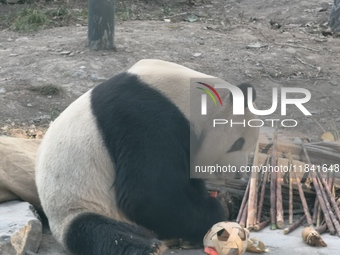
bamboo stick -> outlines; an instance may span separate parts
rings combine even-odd
[[[255,224],[253,228],[255,231],[258,231],[262,229],[267,226],[270,222],[270,219],[268,219],[264,221],[259,223]]]
[[[277,229],[276,220],[276,184],[277,180],[276,172],[272,170],[271,175],[270,195],[270,212],[271,224],[271,228],[269,229],[273,230]],[[278,132],[277,127],[276,125],[273,141],[273,145],[271,163],[273,169],[274,169],[276,165],[277,159],[277,153],[276,149],[277,145],[277,134]]]
[[[302,217],[290,226],[289,227],[284,229],[284,234],[287,234],[291,232],[300,226],[306,218],[306,215],[303,215]]]
[[[339,221],[340,219],[340,211],[335,200],[334,196],[332,194],[328,185],[325,181],[325,180],[321,178],[320,173],[318,173],[319,179],[322,183],[324,187],[324,190],[328,196],[329,200],[331,203],[337,218],[338,218]]]
[[[249,180],[245,191],[239,211],[238,215],[236,219],[236,222],[239,223],[242,216],[243,211],[245,208],[245,206],[248,200],[249,194],[249,192],[250,180]]]
[[[257,173],[255,172],[253,172],[251,176],[252,176],[250,180],[249,194],[248,203],[248,213],[247,217],[246,224],[247,229],[251,230],[253,228],[256,217],[256,206],[257,182]]]
[[[327,229],[327,224],[324,224],[319,227],[314,229],[320,234],[324,233]]]
[[[276,197],[276,224],[279,229],[282,229],[284,226],[284,216],[282,202],[282,195],[281,178],[281,174],[279,171],[277,174]]]
[[[245,205],[244,210],[243,209],[239,224],[241,227],[245,227],[246,226],[246,222],[248,211],[248,200]]]
[[[292,160],[292,156],[290,152],[289,153],[289,225],[292,225],[293,223],[293,197],[292,174],[292,164],[293,164]]]
[[[318,212],[319,206],[318,198],[316,196],[315,199],[314,208],[313,210],[312,221],[315,226],[317,223]]]
[[[318,227],[319,227],[321,223],[321,214],[322,212],[319,202],[318,203],[317,220],[316,225]]]
[[[300,197],[303,206],[304,212],[304,213],[306,216],[307,222],[309,226],[313,226],[313,224],[311,216],[309,212],[309,210],[304,194],[303,189],[300,182],[300,179],[297,177],[295,172],[293,172],[294,176],[296,180]]]
[[[317,180],[322,197],[319,199],[323,199],[326,206],[326,210],[327,210],[334,227],[338,235],[339,237],[340,235],[340,225],[332,211],[332,210],[327,197],[326,194],[325,190],[322,188],[321,179],[317,179]]]
[[[318,198],[321,209],[323,212],[324,217],[328,228],[331,234],[335,234],[335,229],[331,220],[329,212],[327,209],[325,202],[322,198],[322,194],[319,187],[317,179],[315,176],[313,171],[310,172],[311,175],[315,191]],[[302,144],[302,148],[304,152],[308,164],[310,169],[311,167],[309,156],[303,143]]]
[[[260,197],[258,209],[257,214],[257,218],[256,223],[260,223],[261,221],[261,217],[263,206],[263,205],[265,194],[266,185],[268,177],[269,172],[267,170],[264,174],[263,180],[262,183]],[[268,170],[269,162],[269,157],[268,155],[266,161],[267,168]]]

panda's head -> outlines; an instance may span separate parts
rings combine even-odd
[[[251,152],[254,152],[259,134],[259,127],[249,126],[247,121],[257,119],[259,118],[249,111],[247,101],[245,99],[244,109],[244,115],[233,115],[233,97],[230,92],[222,102],[227,102],[220,110],[210,117],[207,123],[208,127],[202,131],[198,139],[198,147],[195,153],[192,167],[199,166],[214,166],[210,169],[217,169],[217,166],[224,167],[224,170],[229,170],[227,172],[211,174],[204,174],[203,178],[209,177],[230,178],[239,178],[247,176],[243,171],[246,166],[252,162],[248,162],[248,157]],[[254,88],[248,84],[244,83],[238,86],[242,91],[244,95],[244,98],[247,98],[248,87],[253,88],[253,105],[256,97]],[[222,119],[227,121],[227,123],[215,125],[215,127],[211,128],[212,119]]]

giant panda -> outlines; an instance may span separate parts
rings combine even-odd
[[[38,151],[36,162],[36,184],[43,209],[48,219],[51,231],[56,240],[72,255],[161,254],[166,248],[162,240],[178,238],[188,241],[192,244],[202,244],[202,237],[213,224],[228,219],[217,198],[209,197],[203,179],[191,179],[189,175],[190,159],[195,157],[189,148],[190,132],[193,129],[200,147],[194,152],[202,156],[202,152],[214,155],[214,159],[219,162],[231,162],[235,165],[246,165],[246,155],[254,148],[258,135],[258,128],[231,128],[226,126],[221,128],[218,135],[209,136],[203,128],[191,127],[189,107],[190,79],[204,79],[213,77],[171,62],[150,59],[139,61],[128,70],[117,75],[95,87],[74,101],[49,127]],[[232,114],[231,107],[232,98],[222,95],[228,103],[221,107],[220,117],[230,118]],[[246,108],[245,114],[242,118],[255,118]]]

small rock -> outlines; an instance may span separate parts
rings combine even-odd
[[[87,72],[85,70],[81,69],[77,70],[72,74],[72,77],[77,78],[87,78]]]
[[[28,251],[37,252],[41,241],[42,235],[42,225],[32,205],[26,202],[12,201],[10,202],[0,203],[0,248],[1,254],[8,255],[13,255],[24,254]]]
[[[13,57],[18,56],[18,54],[11,54],[8,56]]]
[[[2,87],[0,87],[0,94],[5,94],[6,93],[6,89]]]
[[[71,54],[71,51],[62,51],[61,50],[60,55],[67,55]]]
[[[249,48],[247,49],[252,48],[261,48],[269,46],[266,44],[262,44],[258,42],[254,42],[256,43],[252,43],[246,46],[246,48]]]
[[[329,83],[333,86],[338,86],[338,83],[335,81],[330,81]]]
[[[285,50],[287,53],[294,54],[296,53],[296,50],[294,48],[290,47]]]
[[[29,104],[28,102],[27,107],[32,107],[33,106],[30,102]]]
[[[108,78],[98,76],[97,74],[93,73],[94,74],[90,74],[90,76],[91,80],[96,81],[106,81],[107,79]]]
[[[336,122],[340,122],[340,117],[338,118],[335,119]]]
[[[322,2],[321,5],[321,6],[318,10],[319,12],[323,12],[328,10],[329,6],[330,5],[326,2]]]
[[[169,19],[164,19],[164,22],[170,23],[172,21]]]
[[[78,68],[83,69],[87,68],[85,67],[87,66],[81,66]]]
[[[194,53],[193,55],[194,57],[198,57],[202,55],[202,53]]]

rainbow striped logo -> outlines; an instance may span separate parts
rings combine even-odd
[[[206,115],[207,113],[207,96],[208,94],[216,106],[217,104],[217,102],[216,97],[218,100],[220,105],[222,106],[222,101],[220,96],[218,92],[212,86],[202,82],[196,82],[199,84],[204,86],[203,88],[201,87],[197,87],[197,89],[199,89],[205,92],[207,94],[202,94],[201,99],[202,104],[201,105],[201,113],[202,115]]]

